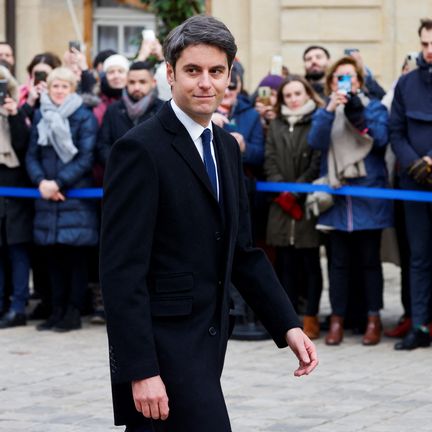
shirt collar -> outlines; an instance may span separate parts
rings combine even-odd
[[[205,127],[196,122],[190,117],[182,110],[178,106],[172,98],[170,102],[173,110],[176,116],[186,129],[189,134],[194,142],[199,138],[200,138],[203,132],[206,128],[210,129],[212,138],[213,140],[213,135],[212,122],[210,121],[208,125]]]

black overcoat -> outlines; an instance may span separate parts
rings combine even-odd
[[[130,382],[160,374],[166,386],[169,399],[170,412],[168,420],[151,422],[155,431],[182,432],[227,432],[231,430],[220,383],[229,330],[229,284],[233,282],[262,321],[279,347],[287,346],[283,335],[288,329],[299,326],[298,318],[262,250],[252,247],[247,198],[244,187],[240,153],[236,142],[230,134],[213,125],[220,189],[220,201],[215,198],[201,158],[187,131],[177,118],[168,101],[153,118],[131,130],[114,145],[108,162],[105,181],[101,246],[101,281],[106,311],[115,420],[116,424],[134,423],[143,416],[134,409]]]

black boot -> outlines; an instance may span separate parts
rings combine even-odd
[[[53,311],[49,318],[45,321],[37,325],[36,328],[39,331],[51,330],[62,318],[63,316],[63,312],[62,308],[53,308]]]
[[[23,313],[18,313],[12,310],[10,310],[10,311],[3,315],[2,319],[0,321],[0,327],[1,329],[20,326],[25,326],[26,324],[26,315]]]
[[[421,347],[430,347],[430,336],[429,332],[425,332],[417,328],[415,328],[410,330],[406,336],[399,342],[395,344],[394,349],[397,350],[412,350]]]
[[[68,306],[65,314],[61,320],[53,327],[53,330],[59,332],[65,332],[73,330],[80,329],[81,327],[81,323],[80,310],[72,306]]]

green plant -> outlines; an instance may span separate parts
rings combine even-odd
[[[140,1],[149,7],[149,11],[153,12],[160,21],[160,24],[158,28],[158,36],[161,41],[165,38],[170,31],[191,16],[205,12],[204,11],[204,0],[142,0]]]

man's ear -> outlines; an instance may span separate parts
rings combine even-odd
[[[175,80],[175,73],[174,69],[171,64],[167,63],[166,64],[166,72],[167,80],[170,86],[172,86]]]

